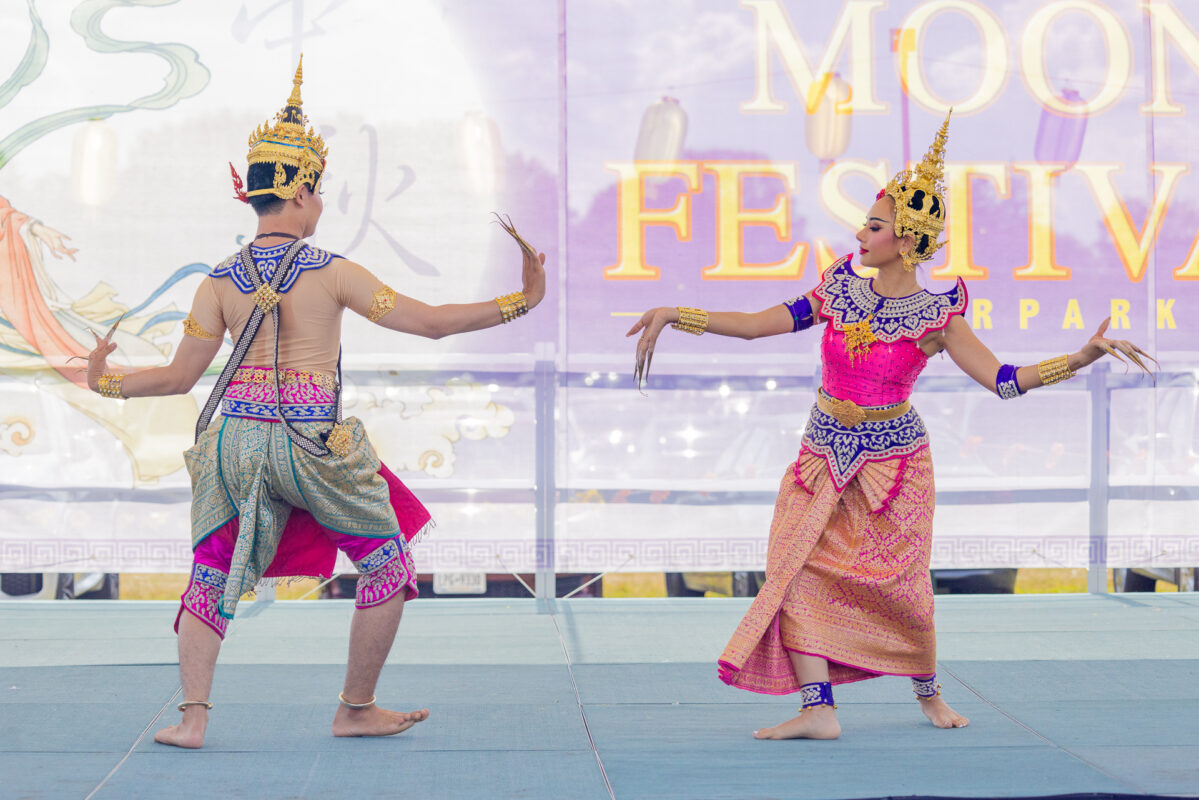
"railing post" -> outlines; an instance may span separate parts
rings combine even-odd
[[[534,368],[535,378],[535,416],[536,420],[535,451],[535,551],[536,557],[535,588],[539,612],[546,612],[556,596],[556,585],[554,527],[556,487],[555,483],[556,423],[555,419],[557,376],[550,345],[539,345]]]
[[[1090,594],[1107,594],[1108,511],[1110,468],[1110,393],[1107,385],[1108,365],[1104,363],[1095,363],[1091,368],[1086,378],[1091,404],[1091,439],[1090,478],[1088,492],[1089,518],[1089,553],[1087,571],[1087,587]]]

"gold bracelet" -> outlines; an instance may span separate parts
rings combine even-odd
[[[507,323],[515,319],[528,313],[528,308],[526,299],[522,292],[514,292],[496,298],[495,301],[499,306],[501,311],[503,323]]]
[[[679,315],[679,320],[671,325],[674,329],[701,336],[706,330],[708,325],[708,313],[703,309],[684,307],[678,307]]]
[[[122,388],[123,374],[105,373],[98,378],[98,393],[104,397],[116,399],[124,399]]]
[[[1037,363],[1037,367],[1041,383],[1045,386],[1051,385],[1074,377],[1075,373],[1070,369],[1066,354]]]

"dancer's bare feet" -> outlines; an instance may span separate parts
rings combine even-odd
[[[919,698],[919,703],[925,715],[936,727],[945,729],[952,728],[960,728],[968,726],[969,720],[949,707],[942,697],[938,694],[930,698]]]
[[[812,707],[801,712],[798,716],[771,728],[765,728],[754,731],[754,738],[775,740],[801,738],[823,740],[837,739],[842,732],[833,707],[825,705]]]
[[[333,735],[339,737],[376,736],[387,736],[401,733],[429,717],[429,710],[425,709],[409,712],[396,712],[373,705],[363,709],[352,709],[343,705],[338,708],[332,726]]]
[[[159,743],[189,749],[197,749],[202,747],[204,740],[208,718],[208,711],[205,707],[185,707],[181,723],[157,731],[154,736],[154,740]]]

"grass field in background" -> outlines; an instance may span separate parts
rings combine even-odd
[[[1018,570],[1015,592],[1022,594],[1083,593],[1087,590],[1085,569],[1037,569]],[[188,576],[183,574],[123,573],[120,578],[120,598],[131,600],[174,600],[180,597],[187,585]],[[603,597],[666,597],[665,577],[663,573],[610,573],[602,579]],[[287,600],[300,598],[318,585],[318,581],[305,579],[277,587],[277,599]],[[1174,585],[1158,581],[1157,592],[1178,591]],[[1107,590],[1112,591],[1112,578],[1109,570]],[[315,599],[317,595],[313,593],[308,599]]]

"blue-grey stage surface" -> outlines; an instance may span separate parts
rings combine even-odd
[[[380,702],[397,709],[431,708],[431,718],[403,735],[384,739],[334,739],[329,730],[343,676],[351,607],[348,601],[244,603],[224,645],[211,700],[215,703],[205,749],[185,752],[153,743],[152,732],[178,719],[179,687],[171,603],[0,603],[0,798],[598,798],[858,798],[911,795],[1006,797],[1083,793],[1199,795],[1199,596],[1184,594],[1095,596],[959,596],[938,598],[939,673],[946,699],[972,721],[966,730],[937,730],[925,721],[905,679],[883,678],[836,689],[844,735],[836,742],[759,742],[750,731],[794,715],[795,700],[760,696],[723,686],[716,677],[716,657],[747,606],[747,600],[572,600],[541,608],[533,601],[421,600],[410,604],[378,691]]]

